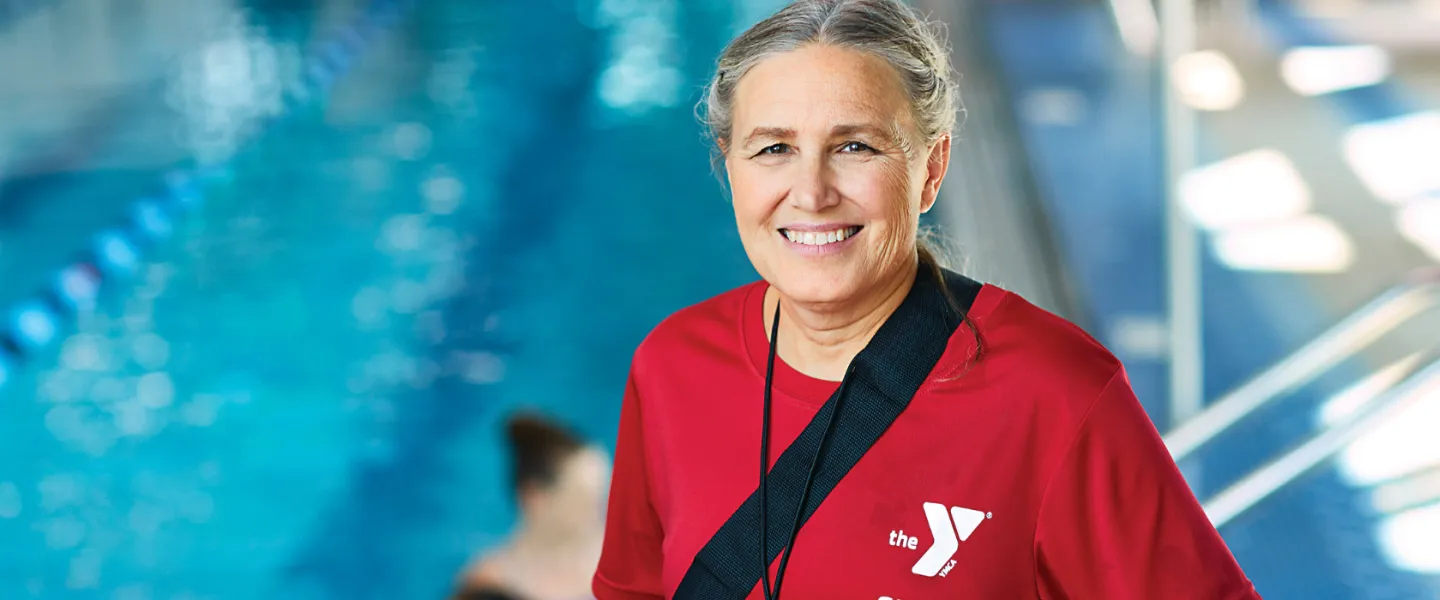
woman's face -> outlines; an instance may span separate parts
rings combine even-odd
[[[855,51],[822,45],[813,45],[766,59],[743,76],[734,94],[732,135],[725,148],[725,159],[739,231],[746,253],[761,276],[792,300],[812,304],[843,302],[861,295],[913,264],[919,216],[933,205],[948,162],[949,137],[926,147],[915,124],[900,77],[884,60]]]

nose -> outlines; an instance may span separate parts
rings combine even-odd
[[[790,191],[790,202],[794,207],[810,212],[821,212],[840,203],[840,196],[832,181],[833,173],[822,156],[813,155],[803,159],[797,167],[796,178]]]

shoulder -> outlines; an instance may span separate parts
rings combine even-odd
[[[1096,339],[1075,324],[1012,293],[996,288],[985,291],[992,295],[988,310],[981,310],[974,319],[984,345],[982,355],[970,372],[958,379],[962,387],[968,378],[972,384],[958,389],[975,390],[1006,428],[1025,432],[1028,450],[1041,460],[1034,472],[1039,481],[1048,481],[1085,431],[1099,431],[1098,435],[1139,440],[1155,436],[1154,429],[1132,392],[1122,362]]]
[[[993,296],[990,309],[976,317],[975,324],[980,332],[984,347],[981,363],[994,375],[1036,390],[1052,402],[1060,401],[1077,404],[1075,408],[1083,410],[1119,377],[1123,377],[1123,367],[1118,358],[1091,335],[1075,324],[1030,302],[1019,295],[994,286],[987,286]]]
[[[631,370],[642,372],[650,365],[660,362],[672,362],[678,357],[698,354],[713,355],[715,351],[738,352],[743,344],[740,325],[746,301],[764,289],[764,281],[757,281],[727,291],[676,311],[664,319],[649,332],[636,349]]]

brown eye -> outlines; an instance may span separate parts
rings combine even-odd
[[[852,141],[841,146],[840,150],[843,152],[854,153],[858,152],[863,153],[874,153],[875,151],[872,147],[860,142]]]

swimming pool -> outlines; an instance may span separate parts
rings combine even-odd
[[[596,440],[611,440],[629,353],[652,324],[673,310],[753,278],[693,119],[692,103],[720,44],[777,2],[568,1],[418,2],[320,100],[288,102],[291,78],[307,76],[297,59],[364,11],[364,3],[204,3],[222,27],[205,43],[171,58],[160,79],[138,92],[146,119],[125,114],[102,142],[115,150],[46,172],[9,172],[7,198],[31,207],[0,233],[5,308],[24,302],[139,199],[156,191],[174,166],[225,158],[225,177],[207,187],[203,204],[175,221],[173,237],[146,250],[131,279],[105,288],[92,314],[68,325],[0,388],[0,598],[418,598],[439,596],[468,555],[501,537],[512,518],[496,424],[511,407],[530,406],[554,413]],[[159,136],[185,151],[171,160],[122,160],[129,152],[162,156],[127,127],[130,118],[174,128]],[[290,117],[230,150],[226,128],[282,110]]]

